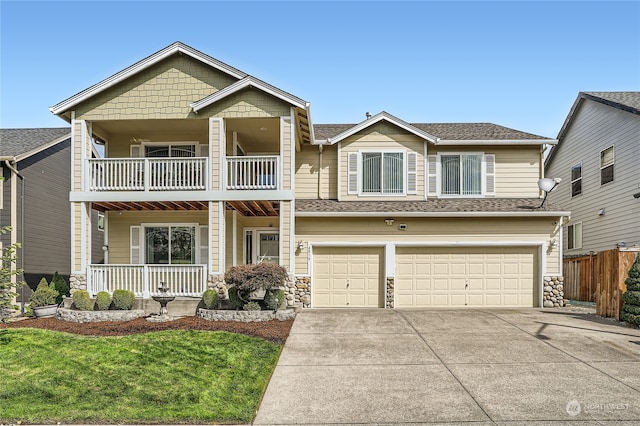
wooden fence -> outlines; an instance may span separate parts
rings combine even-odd
[[[564,297],[571,300],[595,302],[597,315],[619,319],[622,302],[622,295],[626,289],[625,280],[636,255],[636,251],[622,251],[617,248],[592,255],[563,259],[564,283]]]

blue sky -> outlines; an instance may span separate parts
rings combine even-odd
[[[491,122],[550,137],[555,137],[579,91],[640,91],[640,2],[481,2],[375,2],[174,2],[0,1],[0,127],[64,127],[65,122],[51,114],[48,108],[178,40],[310,102],[314,123],[352,123],[364,120],[367,110],[374,114],[384,110],[408,122]]]

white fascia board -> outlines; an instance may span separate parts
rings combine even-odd
[[[327,142],[332,145],[383,120],[395,125],[421,138],[431,142],[436,142],[437,138],[434,136],[384,111],[361,122],[341,133],[331,138],[327,138]]]
[[[556,145],[559,141],[556,139],[538,139],[528,140],[524,139],[520,140],[448,140],[440,139],[436,141],[436,145]]]
[[[63,101],[51,107],[50,111],[57,115],[63,113],[72,107],[97,94],[146,69],[155,64],[176,53],[182,53],[221,71],[235,78],[239,79],[244,78],[246,74],[234,68],[196,50],[179,42],[176,42],[167,47],[123,70]]]
[[[296,217],[397,217],[487,217],[555,217],[568,216],[570,212],[562,211],[529,211],[527,212],[295,212]]]
[[[311,144],[314,145],[315,143],[315,133],[311,117],[311,105],[308,101],[305,106],[305,109],[307,113],[307,119],[309,127],[310,137]]]
[[[154,191],[150,192],[138,191],[106,192],[70,192],[69,200],[72,202],[129,202],[180,201],[233,201],[254,200],[258,201],[277,200],[293,200],[294,196],[293,191],[285,190],[266,190],[262,191]]]
[[[62,142],[71,138],[71,132],[63,136],[45,144],[38,147],[30,151],[20,154],[15,157],[15,161],[21,161],[32,156],[37,154],[45,150]]]
[[[194,112],[196,112],[212,104],[248,87],[254,87],[262,91],[287,102],[297,107],[304,109],[307,107],[307,103],[301,99],[285,92],[273,86],[259,80],[251,76],[247,76],[239,81],[228,86],[202,99],[191,104],[190,105]]]
[[[447,241],[372,241],[368,242],[342,241],[318,241],[320,242],[309,241],[308,245],[314,247],[377,247],[391,245],[403,247],[455,247],[459,246],[468,247],[480,247],[493,246],[503,247],[510,246],[525,247],[544,246],[546,241],[536,240],[521,240],[517,241],[507,240],[503,241],[497,240],[482,241],[476,240],[463,240]]]

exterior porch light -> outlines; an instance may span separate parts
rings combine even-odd
[[[107,252],[109,248],[108,245],[104,244],[106,245],[102,245],[102,250],[103,252]]]

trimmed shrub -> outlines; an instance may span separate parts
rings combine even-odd
[[[62,276],[56,271],[53,276],[51,282],[56,290],[59,294],[56,300],[56,304],[60,304],[63,300],[63,296],[70,296],[70,289],[64,277]]]
[[[73,297],[73,304],[76,309],[83,311],[88,311],[93,309],[93,305],[88,291],[84,290],[76,290],[73,294],[72,299]]]
[[[277,310],[282,304],[285,299],[285,295],[283,289],[271,289],[266,292],[264,299],[264,303],[268,310]]]
[[[32,294],[30,298],[30,305],[33,307],[38,307],[52,305],[56,304],[56,298],[58,297],[58,293],[55,288],[53,284],[48,284],[46,278],[43,277],[40,281],[37,288]]]
[[[259,303],[255,302],[249,302],[244,305],[244,310],[249,311],[260,311],[261,309]]]
[[[261,289],[267,290],[282,285],[287,277],[287,272],[285,268],[279,265],[270,263],[260,263],[256,264],[250,264],[234,266],[225,273],[225,282],[230,286],[235,287],[239,290],[245,290],[252,292]]]
[[[111,297],[108,292],[102,291],[96,295],[96,299],[94,307],[95,310],[102,311],[108,310],[111,304]]]
[[[202,297],[202,301],[206,309],[217,309],[218,305],[218,292],[212,289],[208,289],[203,293]]]
[[[246,291],[241,291],[234,287],[230,287],[228,290],[229,300],[231,304],[234,309],[242,309],[245,303],[247,303],[248,299],[249,292],[245,290]]]
[[[135,302],[135,296],[133,292],[126,290],[118,289],[113,292],[112,300],[112,304],[115,310],[131,310]]]
[[[626,322],[631,324],[640,325],[640,255],[636,255],[636,258],[628,273],[628,278],[624,281],[627,286],[627,291],[622,295],[623,303],[621,315],[621,319]]]

